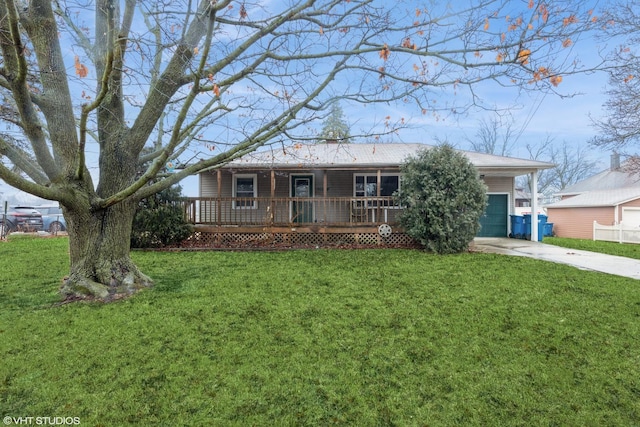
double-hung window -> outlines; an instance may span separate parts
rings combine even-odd
[[[386,197],[394,196],[393,195],[400,187],[400,175],[381,175],[380,191],[380,195]]]
[[[256,209],[257,207],[255,198],[257,197],[257,174],[235,174],[233,180],[233,195],[234,199],[233,206],[234,209]]]
[[[377,175],[355,175],[355,197],[373,197],[377,196]]]
[[[378,196],[378,178],[377,174],[355,174],[354,197],[362,197],[373,198]],[[382,174],[380,177],[380,187],[379,196],[384,197],[391,197],[400,187],[400,174]]]

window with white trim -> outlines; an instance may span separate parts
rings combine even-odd
[[[234,199],[233,206],[234,209],[256,209],[257,207],[255,198],[257,197],[257,174],[235,174],[233,178],[233,195]]]
[[[375,197],[378,195],[377,186],[378,185],[377,178],[377,174],[356,174],[354,177],[355,181],[354,186],[354,197]],[[393,195],[400,187],[400,174],[382,174],[380,177],[380,196],[389,197]]]

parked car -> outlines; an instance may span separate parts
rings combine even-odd
[[[48,206],[39,206],[35,208],[42,214],[43,224],[43,229],[51,233],[55,233],[66,230],[66,221],[63,215],[62,210],[59,206],[55,205]]]
[[[7,212],[6,218],[4,218],[4,223],[2,217],[5,212],[0,212],[0,227],[6,226],[6,232],[23,231],[27,232],[34,231],[39,231],[43,230],[43,219],[41,213],[33,207],[19,206],[14,207],[10,207]],[[0,230],[4,232],[5,230]]]

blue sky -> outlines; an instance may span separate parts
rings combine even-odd
[[[606,83],[606,77],[603,72],[598,74],[566,76],[557,90],[566,95],[577,94],[571,98],[563,98],[551,94],[545,95],[539,92],[523,92],[518,95],[514,89],[499,88],[486,84],[476,88],[484,102],[509,110],[513,119],[513,128],[520,130],[512,155],[516,157],[527,157],[525,145],[539,143],[550,137],[557,145],[564,142],[590,150],[594,159],[608,159],[608,155],[588,146],[587,142],[594,134],[595,130],[591,125],[589,114],[598,118],[602,113],[602,105],[605,100],[603,93]],[[474,137],[478,127],[478,122],[480,118],[491,119],[491,112],[471,111],[466,116],[452,117],[442,116],[437,120],[430,116],[423,116],[414,108],[382,104],[364,106],[357,105],[342,105],[353,131],[358,128],[371,129],[371,122],[382,122],[386,116],[391,116],[393,120],[405,119],[408,125],[392,138],[392,142],[412,142],[433,143],[437,140],[446,140],[461,149],[469,148],[464,139]],[[588,56],[594,52],[595,41],[579,40],[575,48],[580,50],[587,61],[594,59]],[[182,182],[186,195],[197,196],[197,179],[192,177]],[[4,187],[0,186],[0,192],[10,192]],[[322,123],[317,123],[318,130],[322,127]],[[449,91],[446,96],[455,96]],[[604,161],[602,167],[607,167]]]
[[[522,94],[516,102],[521,107],[510,110],[514,120],[513,128],[519,131],[514,150],[510,155],[514,157],[527,157],[526,144],[536,145],[551,137],[556,145],[566,142],[571,146],[580,147],[588,151],[592,160],[598,162],[599,170],[608,168],[609,154],[591,146],[587,143],[594,135],[595,130],[590,117],[600,117],[603,112],[602,105],[605,100],[604,90],[606,89],[607,78],[604,72],[587,75],[576,75],[565,78],[561,88],[564,94],[576,94],[565,98],[551,94],[534,93]],[[360,109],[366,117],[376,116],[378,119],[390,114],[407,118],[408,126],[402,130],[393,138],[393,142],[408,142],[433,143],[437,140],[446,140],[460,149],[470,149],[465,139],[474,137],[478,127],[478,120],[482,117],[490,118],[493,114],[476,112],[463,117],[453,117],[437,120],[419,115],[409,109],[403,110],[381,106],[354,106],[352,110],[344,113],[350,125],[357,126],[366,119],[358,117],[356,110]],[[189,196],[197,196],[197,177],[190,177],[182,182],[184,193]],[[515,98],[512,94],[487,92],[485,96],[510,106]]]
[[[516,141],[513,156],[527,156],[525,148],[527,144],[535,144],[543,141],[548,137],[552,138],[555,144],[567,143],[593,151],[594,159],[600,155],[600,151],[588,145],[588,141],[593,137],[595,131],[590,117],[601,117],[603,113],[602,105],[605,99],[606,76],[602,73],[588,75],[576,75],[565,78],[561,89],[568,94],[576,93],[573,97],[563,98],[553,94],[531,93],[522,95],[510,113],[513,119],[513,129],[518,130],[519,135]],[[457,120],[452,120],[442,124],[437,123],[432,125],[439,139],[449,138],[451,143],[456,143],[455,135],[473,137],[477,129],[478,118],[493,116],[488,113],[480,113]],[[462,140],[458,148],[468,148]],[[495,93],[496,99],[504,96]]]

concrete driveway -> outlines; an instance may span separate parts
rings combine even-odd
[[[547,261],[570,265],[585,270],[596,271],[640,280],[640,260],[591,252],[587,251],[570,249],[537,242],[518,239],[502,238],[475,238],[471,245],[470,249],[476,252],[491,253],[529,257]]]

